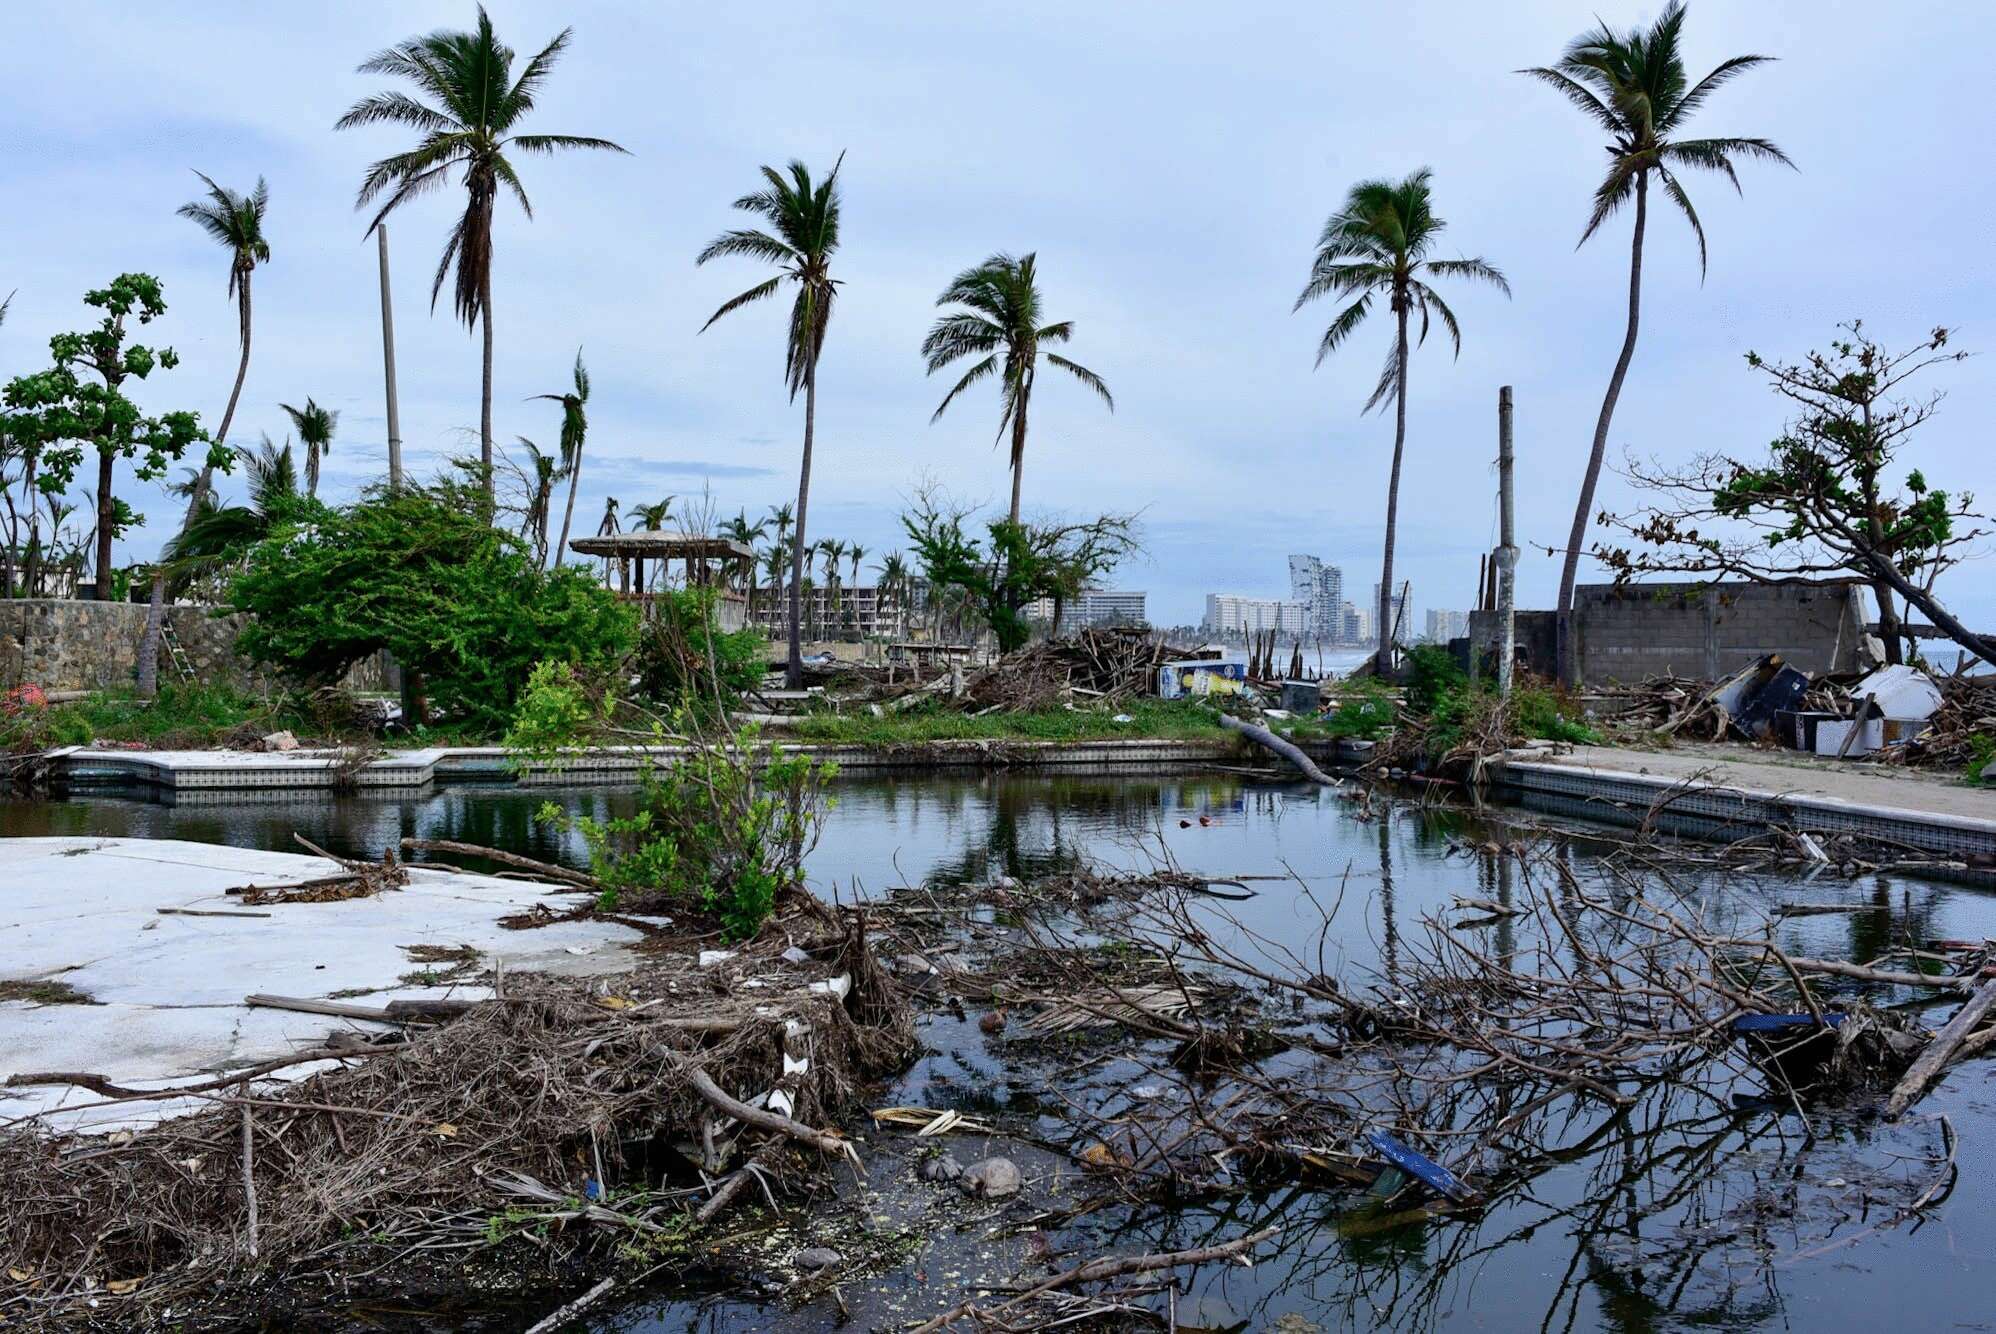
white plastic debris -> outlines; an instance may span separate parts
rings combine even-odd
[[[841,974],[833,978],[814,982],[809,985],[810,992],[833,995],[842,1001],[849,995],[852,985],[850,974]]]
[[[729,950],[703,950],[699,952],[697,963],[699,967],[706,968],[723,962],[734,957],[736,952]]]
[[[1930,676],[1916,668],[1903,665],[1889,665],[1878,669],[1865,677],[1851,689],[1851,698],[1859,701],[1870,695],[1882,718],[1895,721],[1925,721],[1941,707],[1942,692]]]
[[[808,961],[809,955],[799,947],[792,945],[781,953],[780,958],[794,965],[800,965]]]

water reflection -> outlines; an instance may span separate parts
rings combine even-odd
[[[1883,1126],[1853,1116],[1797,1118],[1734,1108],[1720,1087],[1657,1085],[1617,1115],[1541,1121],[1530,1154],[1498,1167],[1490,1206],[1477,1216],[1394,1224],[1355,1213],[1348,1194],[1291,1188],[1180,1209],[1134,1208],[1093,1218],[1070,1244],[1091,1253],[1154,1251],[1215,1243],[1277,1221],[1285,1230],[1262,1263],[1198,1271],[1183,1298],[1262,1330],[1288,1314],[1328,1329],[1483,1330],[1868,1329],[1884,1289],[1902,1329],[1946,1328],[1979,1310],[1987,1260],[1996,1256],[1996,1212],[1986,1194],[1996,1118],[1978,1101],[1982,1080],[1963,1072],[1921,1109],[1951,1115],[1969,1171],[1935,1227],[1901,1229],[1843,1246],[1890,1211],[1871,1187],[1931,1172],[1937,1129],[1930,1119]],[[1135,867],[1162,852],[1188,868],[1219,876],[1295,875],[1301,887],[1256,881],[1257,898],[1231,907],[1255,933],[1302,948],[1323,924],[1301,891],[1338,904],[1326,967],[1397,987],[1423,941],[1424,919],[1466,896],[1515,907],[1523,900],[1516,862],[1476,850],[1523,836],[1515,826],[1344,801],[1335,792],[1219,777],[1049,779],[1000,776],[844,780],[809,869],[815,885],[844,894],[930,881],[1026,879],[1093,861]],[[406,835],[488,844],[580,866],[581,844],[533,818],[543,801],[602,818],[632,811],[633,792],[603,789],[448,788],[418,797],[164,805],[138,800],[0,803],[0,834],[134,835],[286,849],[294,831],[336,852],[371,857]],[[1716,925],[1750,926],[1774,901],[1858,907],[1862,910],[1785,919],[1779,939],[1792,953],[1865,959],[1937,939],[1996,937],[1996,900],[1979,890],[1913,879],[1741,878],[1714,866],[1633,867],[1611,900],[1626,908],[1641,885],[1697,901]],[[828,1311],[684,1297],[650,1300],[613,1318],[621,1329],[818,1329]],[[1576,839],[1554,851],[1577,884],[1614,852]],[[1483,936],[1497,957],[1542,947],[1502,917]],[[964,1068],[963,1085],[994,1089],[1010,1076]],[[935,1052],[911,1081],[980,1048]],[[1012,1079],[1020,1107],[1035,1090]]]

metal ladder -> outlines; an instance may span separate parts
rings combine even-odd
[[[193,682],[195,675],[191,663],[172,626],[171,622],[163,616],[161,624],[161,643],[179,676],[183,682]]]

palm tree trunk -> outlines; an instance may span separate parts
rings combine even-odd
[[[579,479],[581,456],[581,449],[579,443],[569,473],[570,486],[565,506],[564,519],[560,532],[560,540],[552,555],[552,565],[558,567],[561,563],[568,546],[572,518]]]
[[[1011,448],[1012,482],[1009,516],[1009,521],[1015,528],[1020,523],[1023,461],[1026,441],[1027,423],[1027,412],[1030,391],[1028,386],[1027,391],[1021,394],[1014,417]]]
[[[489,520],[496,515],[492,410],[494,349],[492,319],[490,261],[480,279],[482,346],[482,369],[480,441],[484,496]]]
[[[800,606],[815,420],[815,384],[816,360],[814,355],[806,372],[805,383],[806,411],[798,496],[795,520],[796,540],[792,550],[791,586],[789,592],[787,686],[791,690],[802,689],[802,668]]]
[[[96,601],[110,601],[112,597],[111,568],[115,503],[112,491],[113,481],[114,453],[102,450],[99,464],[97,498],[96,568],[95,595]]]
[[[1390,471],[1378,613],[1379,619],[1374,673],[1383,679],[1391,670],[1394,627],[1391,615],[1393,599],[1393,567],[1397,536],[1397,503],[1402,467],[1406,427],[1408,352],[1406,302],[1396,299],[1397,312],[1396,344],[1397,378],[1395,442]]]
[[[1612,419],[1636,345],[1639,326],[1642,258],[1646,216],[1647,170],[1638,173],[1632,238],[1626,336],[1602,403],[1564,559],[1556,613],[1556,669],[1561,680],[1572,685],[1578,678],[1577,650],[1572,633],[1572,609],[1577,569],[1588,527]]]

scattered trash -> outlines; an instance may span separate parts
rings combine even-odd
[[[1372,1131],[1367,1138],[1373,1148],[1392,1165],[1445,1197],[1460,1203],[1472,1202],[1476,1197],[1476,1192],[1447,1169],[1383,1131]]]
[[[735,950],[701,950],[698,955],[697,962],[698,966],[702,968],[710,967],[726,961],[735,957]]]

